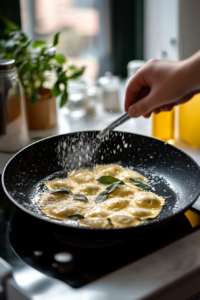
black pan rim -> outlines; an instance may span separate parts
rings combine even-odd
[[[132,226],[120,228],[95,228],[89,227],[73,226],[61,223],[62,221],[55,222],[56,220],[48,218],[49,219],[45,219],[41,216],[30,211],[19,204],[11,197],[6,188],[4,182],[4,178],[6,170],[9,164],[17,155],[25,150],[30,147],[36,144],[44,141],[50,139],[57,137],[63,137],[70,134],[75,134],[77,133],[82,134],[83,132],[87,133],[99,133],[99,130],[87,130],[85,131],[77,131],[56,135],[50,136],[35,142],[25,147],[16,153],[7,163],[4,168],[2,175],[2,184],[4,191],[9,199],[11,200],[13,204],[26,213],[42,221],[46,221],[51,224],[58,226],[62,228],[69,228],[74,230],[91,231],[103,232],[108,231],[113,231],[118,232],[126,230],[126,231],[133,230],[133,228],[138,229],[148,228],[148,229],[152,228],[158,224],[156,222],[149,223],[148,226],[142,222],[139,226]],[[182,150],[173,145],[167,143],[159,139],[143,135],[137,134],[131,132],[117,131],[113,132],[124,134],[129,134],[142,137],[151,139],[156,140],[161,143],[173,148],[182,153],[192,160],[194,164],[198,167],[200,172],[200,167],[196,161],[188,154]],[[182,214],[188,210],[197,199],[200,195],[200,182],[199,185],[199,192],[197,191],[193,197],[195,199],[182,210],[174,215],[171,216],[166,219],[160,220],[159,223],[160,225],[165,223]]]

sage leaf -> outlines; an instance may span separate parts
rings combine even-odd
[[[72,197],[77,200],[82,200],[88,202],[87,196],[86,198],[84,195],[76,194],[72,194]]]
[[[96,179],[97,181],[103,184],[110,184],[116,182],[118,182],[119,181],[121,185],[122,185],[126,184],[122,181],[112,176],[106,175],[108,176],[101,176],[100,178]]]
[[[97,204],[102,202],[106,199],[107,195],[111,193],[120,183],[120,181],[116,181],[118,182],[115,182],[107,186],[105,190],[99,194],[95,200],[96,205]]]
[[[71,196],[73,194],[70,189],[64,188],[60,188],[58,189],[49,191],[49,193],[53,194],[56,193],[70,194]]]
[[[84,216],[80,214],[76,214],[68,216],[68,218],[72,219],[73,220],[77,220],[84,219]]]
[[[107,218],[108,221],[111,226],[113,226],[112,220],[109,218]]]
[[[87,196],[86,198],[84,195],[77,194],[73,194],[73,193],[70,189],[64,188],[60,188],[58,189],[49,191],[49,193],[53,194],[56,193],[70,194],[73,198],[77,200],[81,200],[87,202],[88,202]]]
[[[132,183],[136,186],[143,190],[152,190],[152,186],[147,183],[142,181],[138,179],[129,178],[129,181]]]

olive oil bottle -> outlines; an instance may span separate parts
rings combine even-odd
[[[152,133],[153,137],[160,139],[171,144],[174,144],[174,128],[175,114],[175,110],[174,107],[171,111],[167,112],[162,112],[158,114],[153,114],[152,119]]]
[[[186,103],[179,106],[179,138],[186,143],[191,146],[195,148],[199,148],[200,146],[200,94],[196,94],[191,100]]]

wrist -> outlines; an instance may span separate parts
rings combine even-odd
[[[197,52],[196,54],[189,58],[185,60],[180,62],[180,71],[184,78],[184,82],[183,83],[185,87],[187,87],[188,92],[200,91],[200,52]]]

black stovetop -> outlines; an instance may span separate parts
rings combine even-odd
[[[111,247],[95,249],[79,248],[70,246],[62,243],[55,238],[51,231],[44,227],[35,218],[31,218],[24,213],[14,207],[10,200],[6,196],[3,191],[2,186],[0,186],[0,256],[5,259],[8,263],[20,266],[20,262],[23,261],[32,267],[49,276],[62,280],[74,288],[78,288],[98,278],[122,267],[166,245],[179,238],[188,234],[197,229],[200,225],[193,228],[184,214],[179,216],[175,219],[166,224],[148,231],[132,235],[127,239],[120,243]],[[54,260],[54,255],[61,252],[68,252],[72,254],[74,258],[73,263],[73,268],[70,272],[66,273],[59,272]],[[38,253],[41,255],[34,255]]]

